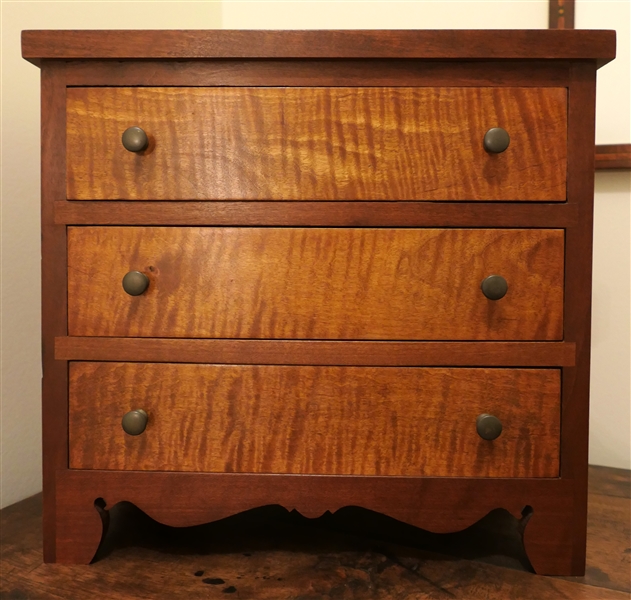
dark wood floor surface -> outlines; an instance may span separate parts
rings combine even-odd
[[[41,518],[41,495],[35,496],[0,511],[0,599],[166,599],[231,598],[273,600],[368,599],[441,599],[492,600],[623,599],[631,597],[631,471],[590,466],[587,568],[585,577],[563,578],[543,577],[533,574],[520,540],[524,524],[502,509],[495,511],[462,533],[435,535],[358,508],[347,508],[311,521],[277,506],[259,508],[215,523],[178,530],[158,524],[132,505],[121,503],[110,511],[110,528],[91,566],[42,565]]]

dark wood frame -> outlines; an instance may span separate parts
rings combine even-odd
[[[44,557],[46,562],[90,562],[104,532],[99,513],[120,501],[131,501],[159,521],[176,526],[205,522],[263,504],[278,503],[312,517],[355,503],[432,531],[454,531],[464,528],[499,506],[529,518],[524,540],[532,563],[538,573],[580,575],[585,569],[591,284],[591,257],[594,163],[592,155],[596,66],[613,54],[611,33],[601,32],[579,50],[580,58],[566,60],[546,85],[568,87],[568,201],[558,205],[541,204],[525,207],[519,203],[475,203],[402,203],[390,210],[381,203],[341,207],[337,214],[321,203],[283,203],[282,211],[272,203],[220,203],[219,207],[196,202],[184,210],[181,203],[163,202],[159,204],[114,202],[72,202],[65,200],[65,87],[89,81],[91,85],[117,85],[127,81],[138,65],[113,69],[109,63],[70,62],[46,58],[39,61],[42,69],[42,243],[43,345]],[[235,225],[305,223],[356,224],[381,223],[424,226],[449,222],[454,226],[559,227],[566,229],[566,261],[564,342],[546,346],[530,342],[503,345],[501,357],[496,348],[483,344],[451,344],[438,353],[436,343],[399,344],[389,356],[374,354],[370,344],[356,344],[353,363],[420,364],[432,355],[436,363],[447,360],[445,350],[461,365],[477,365],[481,359],[507,366],[540,366],[563,369],[561,476],[549,479],[472,479],[383,477],[344,477],[291,475],[86,471],[68,469],[68,361],[73,360],[110,360],[123,356],[174,361],[196,357],[180,354],[175,340],[160,340],[94,341],[67,337],[66,268],[66,225],[87,223],[126,224],[170,219],[182,210],[181,222],[192,225]],[[324,364],[339,362],[340,349],[350,349],[349,344],[304,342],[299,348],[279,342],[249,344],[249,360],[290,363],[314,358]],[[164,85],[197,85],[200,77],[228,85],[244,76],[237,70],[219,71],[211,58],[188,71],[168,61],[152,63],[150,77]],[[200,361],[221,355],[225,361],[244,353],[239,341],[203,341],[191,350]],[[469,62],[470,85],[515,85],[515,76],[499,82],[482,57],[477,69]],[[463,73],[456,61],[423,75],[427,84],[444,81],[450,69],[454,77]],[[401,47],[389,44],[387,32],[381,41],[396,61]],[[304,71],[317,83],[319,69],[306,60]],[[415,69],[399,71],[401,85],[416,77]],[[334,68],[351,69],[350,59],[338,59]],[[306,45],[285,50],[300,55]],[[525,67],[523,84],[528,85],[529,70]],[[147,216],[134,212],[139,205]],[[445,49],[452,42],[444,36]]]
[[[626,170],[631,169],[631,144],[616,144],[612,145],[596,145],[595,166],[596,170]]]
[[[42,387],[43,489],[44,497],[43,514],[44,562],[54,562],[56,558],[55,541],[58,535],[57,524],[57,474],[68,469],[68,450],[66,441],[68,434],[68,363],[54,359],[54,337],[67,335],[67,264],[66,225],[54,223],[54,202],[65,197],[66,177],[65,143],[66,95],[65,66],[63,62],[51,62],[42,67],[41,82],[41,134],[42,154],[41,177],[42,253],[42,352],[43,374]]]
[[[573,30],[575,26],[575,0],[549,0],[549,29]]]
[[[595,156],[595,170],[626,170],[631,169],[631,144],[626,144],[604,145],[596,145]],[[575,0],[549,0],[549,29],[572,30],[575,26]]]
[[[22,57],[35,64],[40,64],[42,60],[119,60],[148,60],[251,59],[401,59],[420,58],[430,60],[595,60],[599,68],[615,57],[615,43],[610,31],[602,31],[496,30],[490,35],[486,30],[354,30],[350,31],[318,30],[311,31],[225,30],[205,31],[201,30],[157,31],[153,30],[63,31],[22,31]]]

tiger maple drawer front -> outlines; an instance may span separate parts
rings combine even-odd
[[[142,363],[72,363],[70,370],[70,468],[91,469],[328,474],[428,476],[556,477],[559,470],[560,375],[558,370],[251,366],[228,366]],[[501,424],[501,432],[495,440],[483,439],[476,429],[480,414]],[[146,424],[127,416],[126,425],[135,435],[123,431],[122,417],[140,409],[147,415]],[[492,428],[480,429],[489,437],[498,433]]]
[[[566,197],[567,93],[565,88],[401,88],[68,88],[67,93],[67,195],[68,199],[190,200],[463,200],[564,201]],[[504,151],[505,136],[484,138],[490,129],[503,128],[511,141]],[[124,147],[121,136],[131,127],[141,128],[128,133]]]
[[[68,229],[68,315],[70,336],[296,339],[451,340],[557,340],[562,338],[564,235],[562,230],[440,229],[373,229],[150,227],[72,227]]]

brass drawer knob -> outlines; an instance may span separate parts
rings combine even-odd
[[[510,143],[510,137],[507,131],[502,128],[497,127],[488,130],[484,137],[484,149],[490,153],[502,153],[507,149]]]
[[[125,130],[122,136],[122,143],[126,150],[133,152],[140,152],[146,149],[149,142],[148,137],[144,130],[139,127],[135,126]]]
[[[496,417],[489,414],[480,414],[476,420],[476,429],[479,436],[485,440],[494,440],[498,438],[502,432],[502,422]]]
[[[123,288],[126,293],[132,296],[137,296],[143,294],[149,286],[149,279],[145,274],[138,271],[130,271],[123,277],[122,284]]]
[[[144,410],[140,409],[136,410],[132,410],[124,415],[122,421],[122,429],[129,435],[136,436],[141,434],[145,431],[148,420],[148,415]]]
[[[498,300],[504,297],[508,290],[508,285],[506,279],[499,275],[490,275],[481,282],[481,290],[486,297],[491,300]]]

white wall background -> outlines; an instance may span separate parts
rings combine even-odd
[[[21,58],[20,33],[23,29],[212,29],[221,27],[221,2],[28,2],[2,2],[2,112],[1,116],[2,180],[1,337],[0,470],[0,508],[41,491],[40,322],[40,134],[39,69]]]
[[[1,110],[2,153],[1,328],[0,481],[0,507],[10,504],[41,490],[40,342],[39,117],[39,70],[20,58],[20,30],[25,29],[74,29],[327,28],[472,28],[547,28],[547,0],[446,1],[334,1],[236,2],[95,2],[78,0],[69,2],[2,2],[2,99]],[[630,417],[630,252],[629,241],[631,177],[630,173],[597,173],[594,264],[594,314],[590,459],[594,463],[631,469]],[[629,0],[577,0],[577,26],[581,28],[618,29],[618,59],[599,73],[597,143],[627,143],[631,141],[630,120],[629,46],[631,14]]]
[[[631,171],[605,172],[596,172],[595,191],[593,284],[593,308],[590,430],[590,463],[631,469],[631,383],[630,379],[631,341],[630,319],[631,315],[630,287],[631,253],[630,239],[631,201]],[[631,1],[576,0],[576,28],[617,29],[617,58],[598,71],[596,144],[631,143]]]
[[[502,29],[542,29],[548,27],[547,0],[417,0],[408,1],[386,0],[284,0],[280,1],[258,0],[247,1],[227,0],[223,2],[222,27],[228,29]]]

